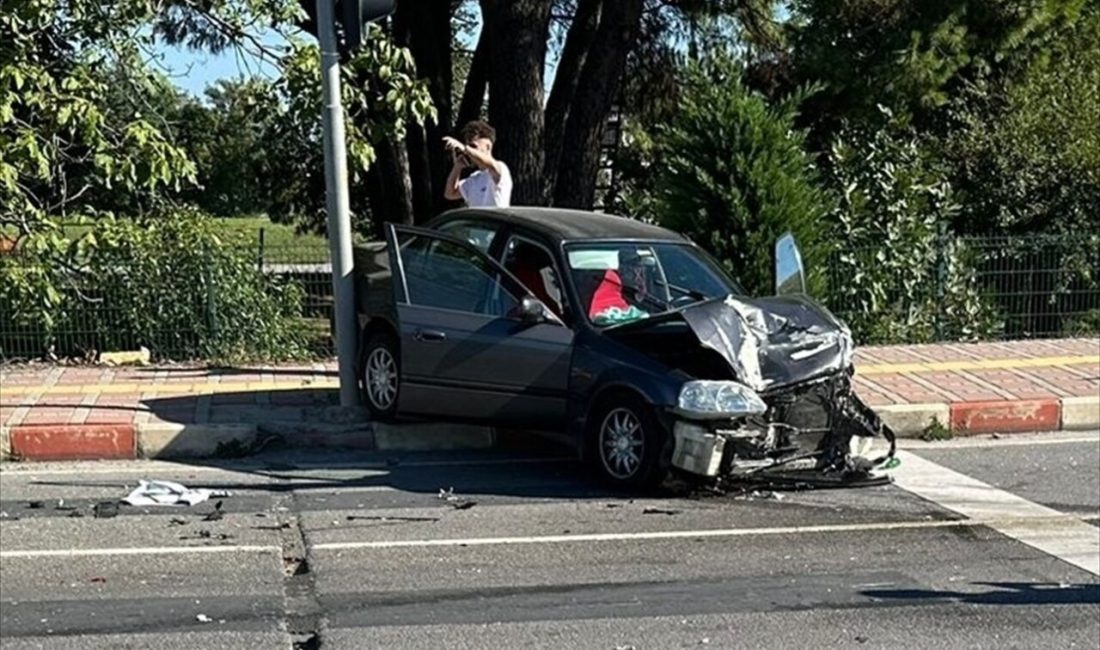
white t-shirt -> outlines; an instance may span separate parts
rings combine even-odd
[[[486,170],[478,170],[459,183],[459,191],[469,207],[509,207],[513,183],[511,178],[510,171],[505,163],[498,161],[500,168],[500,182],[495,182],[491,173]]]

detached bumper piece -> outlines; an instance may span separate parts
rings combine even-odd
[[[693,475],[718,479],[723,482],[742,482],[779,487],[858,487],[887,484],[891,479],[881,471],[893,465],[896,448],[896,434],[852,392],[849,373],[801,385],[766,396],[769,409],[762,417],[729,422],[709,423],[678,420],[674,427],[675,446],[671,465]],[[875,438],[883,438],[889,445],[888,451],[874,458],[865,455]]]

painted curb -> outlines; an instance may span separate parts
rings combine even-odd
[[[949,421],[950,407],[945,403],[928,403],[926,404],[904,404],[880,406],[874,409],[880,417],[895,433],[899,438],[915,438],[921,436],[931,422],[935,421],[946,427]]]
[[[1062,407],[1061,420],[1061,430],[1090,430],[1100,428],[1100,395],[1097,396],[1074,397],[1062,398],[1061,403]]]
[[[439,423],[420,423],[392,424],[374,423],[374,440],[376,448],[381,451],[411,451],[489,449],[495,445],[495,430],[488,427]]]
[[[130,460],[136,457],[136,432],[134,424],[101,424],[65,425],[36,424],[32,425],[18,425],[10,428],[10,450],[13,457],[28,460],[103,460],[107,459]]]
[[[1061,423],[1061,402],[1057,399],[1039,399],[1033,400],[990,401],[955,403],[951,405],[950,427],[952,431],[961,434],[1003,433],[1043,431],[1059,430]]]

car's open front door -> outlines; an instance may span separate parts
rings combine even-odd
[[[539,322],[522,319],[520,305],[530,292],[488,256],[468,244],[435,231],[390,225],[387,234],[394,260],[394,287],[400,334],[402,376],[399,409],[403,414],[535,426],[558,426],[564,422],[573,332],[550,314]]]

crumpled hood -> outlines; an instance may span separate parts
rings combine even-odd
[[[824,308],[805,296],[791,296],[748,299],[730,296],[723,301],[712,301],[683,309],[680,313],[703,345],[716,351],[729,363],[739,381],[759,392],[778,388],[833,373],[849,367],[852,363],[853,345],[849,329]]]

